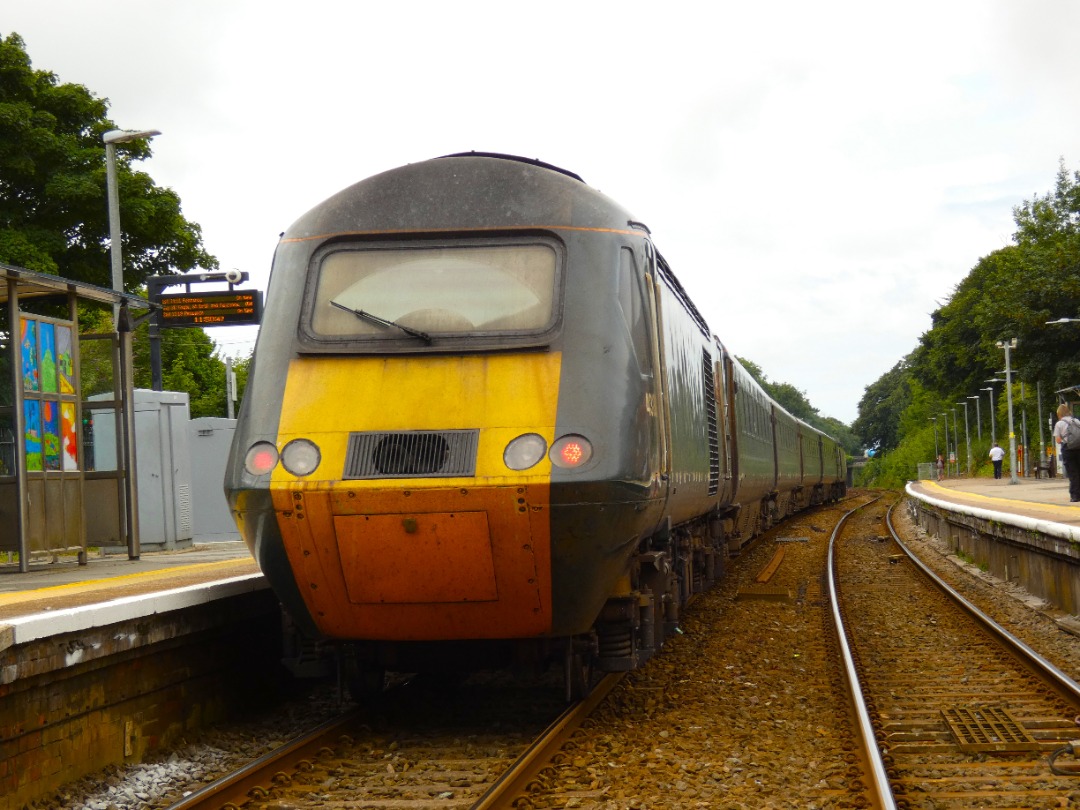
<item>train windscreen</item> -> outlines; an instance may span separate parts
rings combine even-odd
[[[310,311],[310,323],[313,334],[331,339],[400,338],[405,334],[420,337],[504,333],[535,333],[550,327],[554,319],[558,255],[550,245],[539,243],[428,246],[422,247],[341,248],[325,252],[318,263],[317,283]]]

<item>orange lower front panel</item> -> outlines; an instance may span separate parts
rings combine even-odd
[[[368,489],[324,491],[281,489],[273,491],[275,509],[291,567],[313,620],[324,634],[331,638],[385,640],[438,640],[534,637],[550,631],[551,619],[550,531],[547,487],[513,487],[440,490]]]

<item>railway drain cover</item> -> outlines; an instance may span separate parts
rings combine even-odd
[[[791,601],[792,595],[790,590],[786,587],[761,585],[751,585],[738,590],[737,595],[737,599],[742,600],[759,600],[785,602]]]
[[[1038,741],[1031,737],[1021,723],[1004,708],[989,706],[962,706],[943,710],[942,714],[952,734],[957,741],[961,750],[967,752],[1014,752],[1035,751],[1041,749]]]

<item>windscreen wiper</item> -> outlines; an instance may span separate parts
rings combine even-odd
[[[352,313],[360,319],[365,320],[378,325],[397,328],[410,335],[421,339],[429,344],[433,343],[430,335],[424,332],[374,315],[361,309],[354,309],[332,300],[329,303],[334,306]]]

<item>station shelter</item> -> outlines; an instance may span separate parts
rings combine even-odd
[[[119,540],[133,559],[140,555],[135,477],[127,472],[135,469],[132,351],[133,312],[150,309],[149,301],[137,296],[0,263],[0,567],[29,571],[32,561],[52,561],[73,553],[85,565],[88,548]],[[109,470],[95,464],[94,423],[101,420],[112,421],[115,446],[107,453]],[[97,328],[93,334],[80,329],[80,311],[96,308],[109,313],[93,322],[115,324],[113,331]]]

